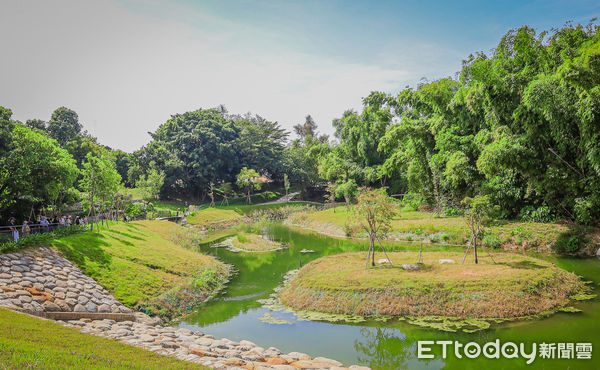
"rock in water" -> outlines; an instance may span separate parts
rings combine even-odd
[[[416,270],[420,269],[420,266],[416,264],[403,264],[401,265],[402,269],[407,270]]]
[[[455,264],[455,261],[451,259],[439,259],[439,263],[442,264]]]

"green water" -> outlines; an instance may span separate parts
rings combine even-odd
[[[233,265],[239,270],[223,294],[210,302],[203,304],[197,312],[183,319],[178,325],[184,327],[236,341],[246,339],[266,348],[273,346],[285,352],[297,351],[307,353],[313,356],[325,356],[342,362],[346,365],[359,364],[378,369],[420,368],[435,369],[443,368],[460,369],[502,368],[507,369],[525,367],[549,369],[600,369],[600,349],[600,301],[596,299],[576,304],[584,312],[578,313],[559,313],[544,319],[533,321],[523,321],[497,325],[489,329],[474,333],[448,333],[407,324],[401,321],[375,322],[365,322],[358,324],[338,324],[310,321],[300,321],[291,313],[273,312],[261,307],[257,300],[268,297],[281,282],[286,272],[321,256],[347,251],[364,249],[364,245],[295,230],[276,224],[264,230],[270,237],[287,245],[289,249],[267,253],[234,253],[221,248],[202,247],[203,251],[216,256],[225,262]],[[440,345],[433,348],[434,359],[417,359],[417,341],[458,341],[464,344],[475,342],[481,345],[497,340],[504,342],[525,343],[525,349],[530,352],[532,343],[593,343],[592,360],[543,359],[538,356],[532,364],[528,365],[523,357],[512,359],[488,359],[482,355],[474,359],[465,358],[459,359],[454,355],[454,347],[449,347],[447,357],[443,360]],[[595,290],[600,282],[600,262],[596,259],[586,259],[543,257],[551,260],[564,269],[574,272],[593,282]],[[271,324],[259,320],[266,313],[290,323],[284,324]],[[314,250],[313,254],[300,254],[303,248]],[[428,249],[439,249],[444,247],[433,246]]]

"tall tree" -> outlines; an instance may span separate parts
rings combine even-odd
[[[259,172],[268,174],[274,178],[280,178],[283,169],[281,158],[285,149],[288,133],[276,122],[271,122],[257,115],[253,116],[248,114],[243,116],[233,116],[231,117],[239,131],[239,137],[236,143],[239,163],[251,168],[257,169]]]
[[[375,267],[375,243],[385,238],[391,227],[391,221],[397,212],[396,208],[393,204],[391,198],[386,194],[385,189],[374,189],[362,188],[357,198],[357,203],[352,210],[351,223],[351,228],[366,232],[369,240],[369,248],[365,268],[368,268],[369,261],[371,258],[371,265]],[[381,246],[387,258],[387,253],[383,244]],[[388,257],[388,262],[391,263]]]
[[[60,205],[73,195],[73,185],[78,175],[78,170],[74,161],[67,151],[60,148],[56,141],[37,131],[28,128],[21,124],[12,124],[5,119],[10,117],[6,110],[0,109],[4,121],[0,133],[0,143],[6,151],[0,158],[0,208],[5,209],[12,208],[20,212],[29,214],[29,209],[50,205]],[[6,134],[8,133],[9,145],[2,144]],[[12,132],[5,131],[6,127],[12,127]]]
[[[96,217],[97,209],[101,212],[108,210],[115,198],[121,179],[120,175],[117,171],[113,162],[103,157],[95,157],[89,152],[86,157],[86,161],[83,164],[82,178],[80,182],[80,187],[85,193],[86,204],[88,209],[88,215],[92,216],[92,222],[90,222],[90,228],[93,232],[94,224],[97,220]]]
[[[183,194],[189,196],[204,196],[210,182],[232,181],[240,168],[236,143],[239,136],[239,128],[221,112],[211,109],[205,110],[201,109],[196,111],[175,115],[165,123],[152,135],[153,140],[144,150],[144,156],[147,161],[154,161],[159,168],[166,173],[165,184],[166,192],[172,194]]]
[[[247,167],[243,167],[239,174],[237,176],[237,185],[241,188],[245,190],[247,197],[247,203],[251,205],[251,194],[253,190],[260,190],[262,184],[259,179],[259,174],[253,169],[248,169]]]
[[[30,128],[35,129],[42,130],[42,131],[46,130],[46,125],[47,125],[45,121],[38,119],[29,119],[31,120],[27,120],[25,125]]]
[[[50,136],[51,137],[57,140],[60,145],[63,146],[77,135],[81,133],[83,127],[79,120],[77,113],[69,108],[61,107],[54,111],[47,125],[47,130]]]

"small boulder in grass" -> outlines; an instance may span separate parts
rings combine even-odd
[[[379,259],[377,260],[377,264],[381,265],[382,264],[391,264],[391,262],[386,258],[384,259]]]
[[[442,264],[455,264],[456,262],[454,260],[450,259],[439,259],[439,263]]]
[[[419,270],[420,268],[420,266],[416,264],[402,264],[401,267],[402,269],[410,271],[413,270]]]

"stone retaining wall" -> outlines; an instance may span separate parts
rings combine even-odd
[[[131,309],[123,305],[93,279],[83,274],[79,269],[53,249],[47,248],[36,248],[8,254],[0,254],[0,306],[27,312],[54,312],[58,311],[67,312],[132,313]]]

